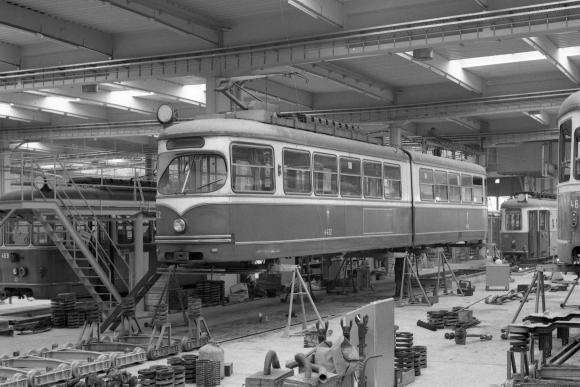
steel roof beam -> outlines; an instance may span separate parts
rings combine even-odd
[[[113,57],[113,39],[111,35],[61,19],[27,9],[27,8],[2,1],[0,4],[0,23],[13,28],[35,34],[40,37],[42,37],[77,48],[84,48],[101,54],[109,58]]]
[[[167,0],[159,0],[155,2],[147,0],[101,0],[107,2],[114,6],[144,17],[150,20],[158,23],[178,33],[193,36],[216,46],[221,45],[220,28],[218,25],[210,22],[210,18],[202,18],[186,9],[177,5],[171,1]]]
[[[448,117],[447,120],[471,131],[477,132],[481,131],[482,127],[483,126],[481,121],[476,120],[465,117]]]
[[[68,84],[124,81],[122,80],[191,75],[226,77],[248,73],[257,69],[317,62],[328,60],[380,55],[392,52],[404,52],[418,48],[494,39],[503,39],[578,30],[580,26],[580,0],[572,0],[536,5],[411,22],[290,39],[281,41],[186,53],[88,63],[0,73],[0,90],[20,90],[28,88],[57,87]]]
[[[484,90],[483,81],[477,76],[465,70],[456,64],[454,65],[448,60],[435,53],[433,53],[432,59],[424,60],[418,60],[413,57],[413,55],[406,52],[401,53],[397,53],[398,56],[414,63],[436,74],[445,78],[469,91],[479,94],[482,94]]]
[[[17,107],[22,107],[28,109],[34,109],[42,112],[78,118],[91,119],[108,119],[106,109],[96,106],[82,105],[71,101],[59,100],[55,101],[49,97],[40,96],[23,93],[0,93],[0,102],[11,103]]]
[[[7,64],[14,67],[19,70],[20,66],[21,58],[21,53],[20,48],[14,45],[5,43],[0,41],[0,62]]]
[[[90,124],[63,126],[55,126],[30,128],[2,129],[2,139],[8,141],[33,141],[64,140],[107,137],[105,138],[136,136],[140,135],[145,136],[151,136],[158,135],[163,129],[161,125],[156,121],[140,121],[136,122],[111,123],[99,124]]]
[[[183,85],[164,80],[156,79],[151,79],[147,80],[118,82],[115,83],[123,86],[137,90],[152,92],[169,97],[181,102],[192,104],[200,106],[205,106],[205,93],[199,93],[194,95],[189,91]]]
[[[83,106],[82,101],[88,101],[99,104],[104,107],[112,108],[141,114],[150,115],[155,113],[159,104],[153,101],[149,101],[131,96],[123,96],[113,92],[109,91],[94,93],[84,93],[80,90],[76,89],[69,88],[65,89],[42,89],[42,93],[76,99],[79,98],[78,105]]]
[[[316,19],[321,20],[338,28],[342,28],[344,23],[344,15],[343,4],[335,0],[288,0],[288,4],[296,8],[310,16]]]
[[[3,118],[17,121],[30,122],[42,122],[49,123],[51,122],[50,115],[46,113],[21,108],[13,106],[7,103],[0,103],[0,118]]]
[[[296,111],[292,112],[284,112],[284,114],[299,114],[317,116],[325,116],[337,121],[370,123],[371,122],[397,122],[409,120],[436,119],[445,119],[449,117],[465,117],[477,115],[484,115],[502,113],[522,113],[528,111],[557,110],[565,98],[580,89],[565,89],[552,91],[478,98],[446,101],[435,103],[414,104],[379,107]]]
[[[380,85],[376,81],[368,79],[364,76],[343,68],[334,64],[325,62],[320,62],[294,66],[295,68],[334,82],[375,99],[391,103],[394,102],[395,94],[393,90],[387,87]]]
[[[553,65],[557,67],[559,71],[563,73],[568,79],[577,84],[580,83],[580,68],[575,64],[553,43],[545,36],[538,36],[536,37],[523,38],[524,41],[546,57]]]

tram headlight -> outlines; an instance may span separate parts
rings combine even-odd
[[[572,211],[571,214],[571,227],[577,227],[578,223],[578,215],[576,211]]]
[[[186,224],[185,220],[181,218],[178,218],[173,221],[173,227],[174,231],[178,233],[182,233],[184,232],[186,228]]]

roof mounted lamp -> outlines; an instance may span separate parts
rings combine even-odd
[[[158,107],[156,115],[157,120],[162,124],[166,125],[171,123],[175,120],[177,119],[177,113],[175,109],[171,105],[167,104],[163,104]]]

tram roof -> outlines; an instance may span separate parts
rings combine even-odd
[[[409,154],[415,163],[433,167],[456,169],[472,173],[485,174],[485,168],[473,163],[459,161],[387,146],[383,146],[355,139],[340,137],[324,133],[318,133],[311,129],[305,128],[305,124],[297,122],[295,126],[291,126],[292,119],[285,118],[278,120],[274,119],[276,124],[246,118],[237,114],[231,113],[227,115],[213,118],[205,118],[179,123],[167,128],[159,135],[159,140],[165,140],[171,138],[184,138],[194,136],[223,136],[278,141],[299,145],[316,147],[330,150],[401,161],[409,161]],[[289,125],[280,125],[280,122],[288,123]],[[348,133],[348,130],[342,129],[342,131]]]
[[[572,94],[563,101],[558,112],[558,118],[559,118],[568,113],[574,110],[579,110],[580,108],[580,91],[579,91]]]
[[[557,202],[555,199],[545,198],[527,198],[526,201],[519,201],[515,198],[511,198],[501,203],[500,208],[552,208],[557,209]]]

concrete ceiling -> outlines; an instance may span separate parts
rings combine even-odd
[[[54,144],[59,153],[94,154],[98,149],[132,153],[149,153],[161,128],[154,120],[156,108],[162,103],[172,103],[184,119],[206,111],[204,88],[207,79],[258,77],[244,82],[244,88],[264,101],[277,103],[280,111],[319,116],[355,124],[364,131],[387,133],[394,128],[401,128],[405,142],[418,144],[426,139],[449,149],[486,149],[516,142],[553,141],[556,137],[556,113],[561,102],[580,87],[580,1],[488,0],[156,0],[0,0],[0,136],[4,149],[24,149],[19,145],[28,140]],[[539,51],[544,57],[531,61],[462,68],[456,61],[469,58]],[[427,60],[414,59],[413,49],[431,52]]]

